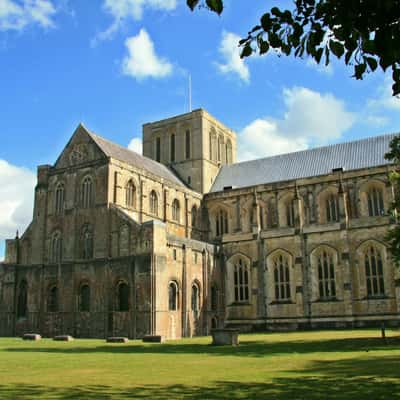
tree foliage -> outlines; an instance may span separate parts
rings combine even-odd
[[[390,179],[393,185],[395,193],[394,194],[394,202],[392,205],[392,211],[395,223],[394,227],[390,229],[386,237],[387,242],[388,241],[391,253],[397,265],[400,266],[400,215],[398,214],[400,211],[400,174],[398,171],[398,166],[400,166],[400,136],[395,136],[392,140],[390,144],[390,150],[385,156],[386,159],[394,163],[396,169],[390,173]]]
[[[240,40],[241,54],[242,59],[256,53],[265,54],[273,49],[280,54],[288,55],[292,54],[296,57],[310,56],[319,64],[322,60],[328,66],[332,55],[340,59],[344,59],[345,64],[353,66],[355,79],[362,79],[367,73],[376,71],[379,67],[384,71],[391,67],[393,83],[392,88],[393,95],[400,95],[400,0],[294,0],[294,9],[290,11],[275,7],[261,16],[260,23],[252,28],[246,37]],[[205,7],[220,15],[223,11],[223,0],[187,0],[187,4],[192,10],[196,7]]]

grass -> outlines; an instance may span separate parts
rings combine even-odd
[[[54,342],[48,339],[37,342],[25,342],[18,338],[0,338],[0,399],[130,399],[264,399],[283,400],[302,399],[306,400],[343,399],[361,400],[400,399],[400,332],[388,330],[386,343],[380,338],[380,330],[358,330],[354,331],[330,331],[240,335],[240,345],[236,348],[210,346],[210,337],[170,341],[165,344],[144,344],[139,341],[132,341],[127,344],[108,344],[99,340],[76,340],[72,342]]]

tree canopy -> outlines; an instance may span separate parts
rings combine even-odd
[[[248,57],[254,54],[266,54],[272,49],[281,54],[288,55],[292,54],[296,57],[310,56],[318,63],[323,62],[328,66],[332,55],[340,59],[344,59],[345,64],[354,67],[354,77],[361,80],[368,73],[373,72],[380,68],[384,71],[391,68],[393,81],[392,88],[393,95],[400,95],[400,0],[294,0],[294,10],[285,10],[275,7],[261,16],[259,24],[253,27],[244,38],[240,40],[238,44],[241,48],[241,58]],[[187,5],[193,10],[197,7],[205,7],[219,15],[223,12],[224,4],[223,0],[187,0]]]

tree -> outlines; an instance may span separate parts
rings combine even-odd
[[[393,95],[400,95],[400,0],[294,0],[294,10],[281,10],[276,6],[261,16],[259,24],[255,26],[249,31],[247,36],[239,41],[242,59],[256,53],[261,55],[267,53],[273,49],[280,54],[289,55],[293,53],[295,57],[311,56],[318,64],[323,60],[328,66],[332,54],[339,59],[343,57],[346,65],[352,65],[354,69],[354,77],[361,80],[367,73],[376,71],[379,67],[384,71],[391,67],[393,83],[392,88]],[[193,11],[195,7],[205,7],[220,15],[223,11],[223,0],[187,0],[187,4]]]
[[[400,211],[400,173],[395,170],[390,173],[390,179],[394,187],[395,191],[394,202],[392,205],[392,210],[393,216],[395,220],[395,226],[390,229],[386,237],[393,258],[397,265],[400,266],[400,215],[396,212]],[[400,136],[395,136],[392,140],[390,144],[390,150],[385,156],[386,159],[393,162],[396,166],[400,166]]]

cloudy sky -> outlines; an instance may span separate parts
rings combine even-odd
[[[307,60],[298,60],[273,54],[240,61],[237,43],[256,24],[263,11],[277,3],[285,7],[285,1],[253,2],[246,0],[226,1],[226,8],[221,18],[205,10],[189,11],[183,0],[0,0],[0,134],[2,139],[0,149],[0,260],[4,252],[4,238],[14,237],[17,228],[21,233],[30,221],[37,165],[53,163],[80,121],[97,133],[120,144],[141,151],[141,124],[188,111],[188,76],[192,76],[193,108],[204,108],[238,133],[240,161],[400,130],[400,101],[390,97],[390,77],[380,73],[372,74],[362,81],[354,81],[351,70],[336,62],[326,68]]]

